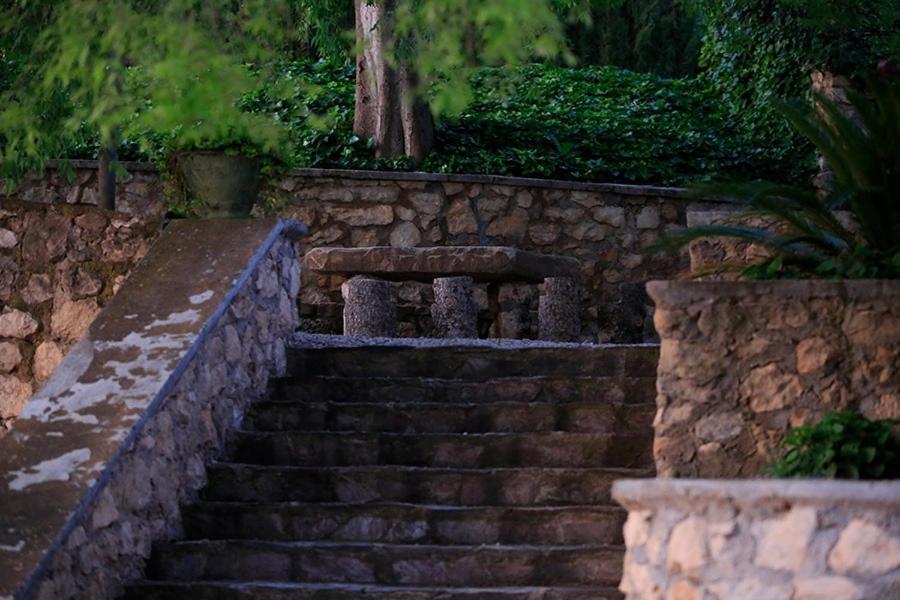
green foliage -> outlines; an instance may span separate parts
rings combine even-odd
[[[827,413],[817,424],[795,428],[784,439],[785,454],[767,468],[767,473],[775,477],[794,478],[826,478],[874,480],[900,478],[900,445],[892,430],[900,421],[896,420],[871,421],[854,412]]]
[[[231,145],[235,141],[273,152],[286,141],[279,125],[266,115],[243,111],[237,101],[258,86],[258,71],[247,67],[248,63],[265,64],[284,40],[285,25],[278,21],[280,3],[263,0],[215,0],[199,3],[192,0],[144,1],[67,0],[59,2],[40,0],[18,0],[0,12],[3,39],[14,41],[16,71],[0,97],[0,176],[12,182],[29,170],[41,167],[46,160],[59,155],[64,139],[93,137],[103,146],[113,146],[123,137],[147,138],[150,132],[164,132],[173,148]]]
[[[872,74],[879,59],[900,57],[900,0],[873,0],[862,2],[855,0],[692,0],[707,21],[707,29],[701,54],[701,64],[708,79],[720,94],[733,116],[751,136],[762,139],[784,140],[779,150],[787,155],[797,148],[802,148],[775,108],[775,101],[785,98],[807,96],[809,88],[809,71],[814,68],[847,75],[867,77]]]
[[[354,70],[351,64],[297,61],[278,66],[270,84],[244,98],[244,107],[250,110],[269,114],[288,129],[294,153],[286,161],[290,166],[303,167],[407,170],[414,168],[437,172],[476,173],[592,181],[673,184],[718,177],[736,177],[749,172],[788,181],[799,172],[805,177],[812,165],[789,163],[767,151],[765,141],[750,145],[719,108],[715,94],[695,80],[670,80],[609,67],[567,68],[534,65],[505,69],[481,68],[469,79],[475,100],[465,111],[438,124],[436,150],[418,167],[405,160],[375,160],[369,142],[352,134],[354,103]],[[149,148],[151,159],[166,154],[158,139],[126,139],[125,159],[146,159],[149,155],[138,150],[141,146]],[[90,146],[74,148],[90,157]]]
[[[591,10],[590,19],[567,23],[567,39],[573,53],[581,65],[610,65],[640,72],[647,72],[669,77],[682,77],[696,75],[703,30],[703,23],[697,12],[688,8],[683,0],[626,0],[613,3],[595,3]]]
[[[735,237],[756,243],[771,251],[772,257],[746,270],[745,275],[752,278],[826,277],[831,278],[900,278],[900,82],[872,81],[869,86],[873,95],[873,101],[852,92],[850,98],[856,116],[849,115],[827,98],[819,97],[815,107],[800,101],[781,104],[780,109],[793,127],[811,141],[828,162],[834,174],[833,189],[822,199],[814,191],[785,185],[763,182],[698,186],[696,192],[701,195],[714,195],[749,206],[751,210],[737,218],[742,224],[698,227],[664,239],[662,248],[682,246],[696,239],[717,236]],[[848,211],[853,217],[853,224],[843,223],[836,212],[839,208]],[[746,221],[760,218],[772,225],[764,228],[749,226]]]
[[[583,17],[591,4],[602,0],[393,0],[394,36],[401,42],[389,58],[395,63],[413,64],[422,94],[427,94],[432,113],[437,116],[459,113],[475,98],[470,83],[472,74],[481,66],[499,67],[519,65],[531,60],[545,61],[558,60],[571,63],[575,60],[568,50],[563,23],[557,12],[564,6],[573,18]]]
[[[718,108],[714,94],[695,80],[668,80],[609,67],[575,68],[531,65],[517,68],[479,70],[469,79],[475,100],[460,114],[446,119],[438,126],[436,150],[417,168],[437,172],[475,173],[582,180],[677,184],[701,178],[736,176],[749,171],[784,180],[803,170],[804,165],[790,164],[768,153],[763,142],[753,146],[744,140]],[[366,141],[352,135],[353,105],[353,70],[351,66],[299,62],[284,66],[278,80],[291,82],[296,92],[288,98],[256,107],[276,110],[280,121],[289,125],[296,148],[295,166],[405,170],[413,167],[407,160],[375,161]],[[313,128],[305,120],[310,114],[320,115]]]

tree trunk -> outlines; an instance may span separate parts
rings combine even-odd
[[[114,144],[108,147],[100,149],[98,165],[98,206],[108,210],[115,210],[116,200],[116,173],[113,165],[117,158],[117,153]]]
[[[360,47],[357,59],[354,134],[374,140],[377,157],[392,158],[406,155],[420,161],[432,150],[434,139],[433,120],[428,106],[416,92],[418,82],[413,68],[407,64],[401,64],[395,68],[388,63],[388,57],[396,47],[391,28],[391,0],[379,0],[371,5],[365,0],[355,0],[357,42]]]

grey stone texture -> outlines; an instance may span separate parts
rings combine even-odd
[[[367,337],[396,337],[398,331],[396,306],[393,299],[391,286],[387,281],[365,276],[355,276],[344,282],[341,287],[342,298],[344,302],[343,317],[343,330],[345,335]]]
[[[153,541],[171,538],[181,530],[180,504],[194,498],[206,479],[205,464],[220,453],[227,431],[235,426],[247,403],[264,393],[270,375],[285,371],[285,344],[298,319],[295,298],[301,281],[296,240],[303,227],[271,219],[247,221],[182,221],[171,224],[157,244],[18,418],[13,434],[0,439],[0,572],[0,597],[110,599],[120,597],[124,585],[141,575]]]
[[[8,198],[33,203],[55,205],[61,204],[94,206],[98,204],[97,181],[97,161],[81,160],[68,161],[75,174],[71,181],[58,167],[59,161],[51,161],[45,173],[28,176]],[[117,210],[127,215],[146,217],[151,216],[160,217],[165,213],[164,196],[164,187],[157,168],[151,163],[126,162],[122,163],[128,173],[117,177],[116,204]],[[3,237],[0,233],[0,248],[3,244]],[[5,192],[0,191],[0,198],[4,198]]]
[[[544,280],[544,290],[539,302],[539,337],[543,340],[567,342],[573,342],[578,340],[581,330],[581,315],[582,293],[583,286],[578,278],[567,277],[549,277]]]
[[[829,411],[857,410],[871,419],[900,418],[900,281],[867,281],[683,282],[650,282],[646,289],[656,304],[655,324],[661,338],[658,385],[655,452],[658,474],[663,477],[755,477],[776,455],[788,428],[813,422]]]
[[[478,307],[474,300],[473,293],[473,287],[474,283],[472,277],[440,277],[433,281],[434,301],[431,308],[432,317],[437,335],[443,338],[478,338]]]
[[[137,217],[87,206],[59,206],[2,199],[0,203],[0,231],[9,232],[0,246],[0,391],[0,436],[10,427],[28,399],[43,383],[69,349],[82,335],[101,309],[110,301],[118,287],[144,255],[160,231],[161,223],[157,218]]]
[[[651,348],[637,348],[439,340],[441,346],[382,344],[366,340],[352,348],[344,337],[326,339],[296,336],[288,350],[287,376],[270,384],[268,397],[250,406],[223,457],[212,467],[199,501],[182,508],[184,533],[171,541],[156,544],[146,578],[130,588],[127,598],[235,598],[461,600],[614,600],[621,573],[623,510],[610,503],[611,478],[648,476],[652,459],[653,386],[632,387],[633,378],[652,379]],[[621,397],[609,393],[612,387],[631,390]]]
[[[304,242],[304,252],[317,247],[418,246],[512,246],[534,252],[579,258],[586,291],[583,298],[581,341],[627,343],[653,340],[652,308],[643,290],[647,280],[673,278],[687,269],[687,257],[672,254],[642,255],[643,250],[663,233],[684,226],[687,215],[696,210],[722,209],[723,202],[690,200],[681,190],[660,187],[596,184],[500,177],[410,173],[387,173],[309,169],[290,173],[273,184],[286,201],[279,214],[308,224],[312,233]],[[304,270],[301,309],[304,327],[312,331],[338,333],[341,329],[341,278]],[[71,196],[72,201],[90,202],[90,187],[95,168],[93,163],[76,163],[78,178],[69,188],[55,170],[26,184],[16,197],[46,202],[63,202]],[[498,316],[493,331],[538,338],[536,293],[505,292],[510,308]],[[411,292],[397,302],[401,336],[425,336],[433,329],[429,312],[430,282],[405,286]],[[134,178],[127,188],[125,210],[146,206],[136,214],[159,211],[159,196],[153,178],[158,176],[145,166],[136,165],[130,170]],[[479,283],[475,295],[487,296],[487,284]],[[140,203],[137,194],[142,185],[145,192]],[[522,300],[513,308],[513,296]]]
[[[618,480],[613,487],[613,497],[630,512],[624,530],[626,549],[623,578],[620,587],[628,600],[703,598],[715,599],[816,600],[871,600],[897,597],[900,581],[900,482],[877,482],[768,480]]]

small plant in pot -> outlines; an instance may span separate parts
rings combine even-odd
[[[205,218],[249,218],[265,179],[282,173],[287,164],[289,150],[282,131],[261,115],[247,114],[240,117],[240,122],[212,131],[205,127],[203,132],[181,128],[172,135],[164,159],[164,168],[169,184],[170,210],[175,216]]]

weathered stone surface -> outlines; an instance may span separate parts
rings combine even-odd
[[[659,209],[654,206],[649,206],[641,209],[636,218],[636,225],[638,229],[657,229],[660,224],[660,220]]]
[[[23,381],[14,375],[0,375],[0,419],[5,421],[16,417],[19,413],[32,394],[32,387],[30,383]]]
[[[14,232],[4,228],[0,228],[0,248],[11,248],[15,246],[18,242],[18,238]]]
[[[667,477],[755,477],[780,451],[778,446],[789,428],[818,420],[826,412],[855,409],[872,418],[900,418],[900,400],[894,397],[900,387],[900,371],[895,367],[900,350],[900,284],[892,281],[781,281],[777,282],[652,282],[646,287],[657,308],[653,319],[661,338],[656,423],[656,450],[658,474]]]
[[[53,298],[53,291],[50,276],[46,274],[34,274],[29,277],[28,284],[21,292],[24,300],[31,305],[40,304]]]
[[[39,324],[30,314],[7,306],[0,314],[0,338],[4,337],[9,338],[24,339],[33,334],[38,330]]]
[[[17,344],[10,342],[0,342],[0,373],[8,373],[18,367],[22,360],[22,354]]]
[[[63,340],[70,342],[77,341],[96,317],[99,311],[99,306],[95,300],[82,300],[78,301],[68,300],[63,300],[55,305],[51,317],[51,329],[53,334]]]
[[[33,214],[26,227],[26,231],[22,241],[22,259],[26,264],[37,265],[46,265],[64,254],[66,250],[66,242],[71,222],[66,216],[49,212],[41,217]]]
[[[491,222],[487,229],[487,235],[500,238],[505,242],[520,243],[524,237],[529,223],[529,215],[527,211],[521,208],[517,208],[512,210],[509,214],[501,217]]]
[[[437,276],[469,276],[478,281],[499,281],[508,280],[541,281],[544,277],[559,276],[577,276],[579,272],[579,263],[576,259],[532,253],[507,247],[475,246],[443,246],[445,247],[405,248],[377,247],[356,249],[340,248],[317,248],[308,252],[304,259],[305,266],[315,272],[346,275],[369,274],[391,280],[413,280],[430,282]]]
[[[657,479],[653,480],[617,480],[612,495],[629,511],[625,532],[626,555],[621,589],[628,599],[667,598],[693,594],[698,598],[744,598],[800,600],[892,598],[900,580],[900,522],[896,517],[900,508],[900,482],[764,480],[746,481],[722,480]]]
[[[544,292],[540,298],[539,313],[539,323],[540,339],[544,340],[570,342],[577,341],[581,330],[581,307],[582,285],[579,279],[572,277],[549,277],[544,280]]]
[[[92,207],[27,203],[3,198],[0,213],[0,229],[11,231],[18,237],[18,244],[6,250],[0,260],[0,304],[17,309],[28,316],[7,314],[0,338],[15,332],[23,359],[17,367],[16,375],[34,388],[42,381],[34,371],[42,363],[36,349],[44,343],[54,343],[63,354],[84,333],[97,310],[108,302],[159,231],[160,222],[151,218],[134,218]],[[93,180],[95,173],[90,172],[86,178],[79,174],[73,184],[62,178],[59,185],[73,185],[75,190]]]
[[[434,301],[431,311],[435,329],[439,337],[448,338],[478,338],[478,308],[473,297],[473,281],[471,277],[442,277],[435,279],[433,284],[434,294]]]
[[[762,533],[757,542],[755,564],[775,570],[798,572],[806,560],[807,549],[818,526],[816,510],[810,507],[794,507],[783,516],[777,519],[765,521],[761,524]]]
[[[389,206],[373,206],[375,207],[357,208],[333,208],[329,211],[329,215],[333,218],[355,227],[360,226],[385,225],[391,224],[394,220],[394,210]]]
[[[861,519],[853,519],[841,533],[836,544],[828,555],[828,564],[836,573],[875,576],[893,572],[900,576],[900,538],[879,526]]]
[[[431,245],[509,243],[526,250],[578,257],[591,267],[584,272],[582,339],[628,342],[653,341],[655,337],[649,326],[649,304],[638,289],[649,279],[675,277],[687,266],[687,258],[673,253],[635,262],[649,241],[673,226],[683,226],[692,213],[722,209],[719,202],[687,200],[680,190],[642,186],[624,186],[482,176],[334,171],[313,169],[291,173],[272,185],[288,198],[281,214],[312,225],[306,248],[321,246],[361,247],[389,244],[393,226],[401,221],[415,223],[423,242]],[[71,183],[51,169],[43,176],[29,180],[11,197],[59,203],[70,197],[81,203],[95,202],[96,164],[76,163],[77,180]],[[128,165],[130,176],[119,181],[120,209],[141,216],[159,215],[164,209],[158,174],[148,165]],[[313,321],[329,321],[332,329],[340,329],[340,319],[330,307],[340,302],[339,279],[320,280],[305,274],[303,287],[322,286],[316,302],[304,301],[306,311]],[[426,305],[422,304],[402,315],[407,330],[418,335],[426,334],[431,325]],[[116,249],[106,246],[111,256],[126,261],[122,266],[125,271],[141,252],[140,248],[115,239]],[[85,219],[83,224],[75,223],[71,239],[92,238],[100,223]],[[531,319],[522,335],[537,338],[537,319]],[[652,223],[651,208],[658,212],[658,225],[651,229],[638,229],[637,220],[645,227]],[[23,233],[0,218],[0,227],[17,232],[21,248]],[[527,227],[523,236],[520,225],[527,215]],[[2,274],[0,269],[0,297],[3,301]],[[411,210],[417,216],[408,221]],[[521,311],[534,310],[523,305]]]
[[[45,341],[36,347],[33,362],[33,372],[35,379],[38,383],[42,383],[47,380],[63,359],[63,352],[59,344],[51,341]]]
[[[344,324],[344,335],[366,337],[397,337],[397,314],[390,284],[386,281],[364,276],[355,276],[343,283],[341,289],[344,302],[343,318]]]
[[[552,224],[542,224],[538,223],[531,226],[528,234],[531,241],[538,246],[548,246],[554,244],[559,238],[561,231],[561,226]]]
[[[468,200],[461,199],[451,201],[449,209],[446,216],[448,231],[449,235],[473,234],[477,234],[479,230],[479,226]]]
[[[390,245],[393,247],[398,247],[402,248],[418,246],[422,242],[422,237],[418,228],[412,223],[408,222],[404,222],[395,227],[390,236]]]
[[[625,226],[625,210],[621,207],[598,207],[591,211],[592,218],[599,223],[608,225],[619,228]]]
[[[14,292],[19,271],[19,267],[13,258],[6,256],[0,256],[0,300],[8,301]]]
[[[179,503],[194,495],[204,481],[204,460],[220,451],[225,432],[250,399],[266,387],[268,376],[285,368],[284,342],[295,326],[295,311],[280,308],[293,287],[290,263],[298,260],[294,239],[301,229],[285,222],[258,219],[246,221],[183,221],[172,223],[151,255],[118,294],[16,420],[14,433],[0,439],[0,542],[4,569],[0,569],[0,596],[15,595],[27,582],[40,598],[112,598],[121,596],[124,583],[138,577],[149,555],[151,540],[167,537],[180,527]],[[279,272],[279,293],[265,299],[254,286],[263,270]],[[227,359],[223,329],[235,326],[241,341],[240,357]],[[0,412],[8,405],[10,382],[0,376]],[[227,295],[243,316],[238,319],[232,310],[218,311]],[[63,530],[71,518],[77,526]],[[45,568],[34,571],[40,560]]]

